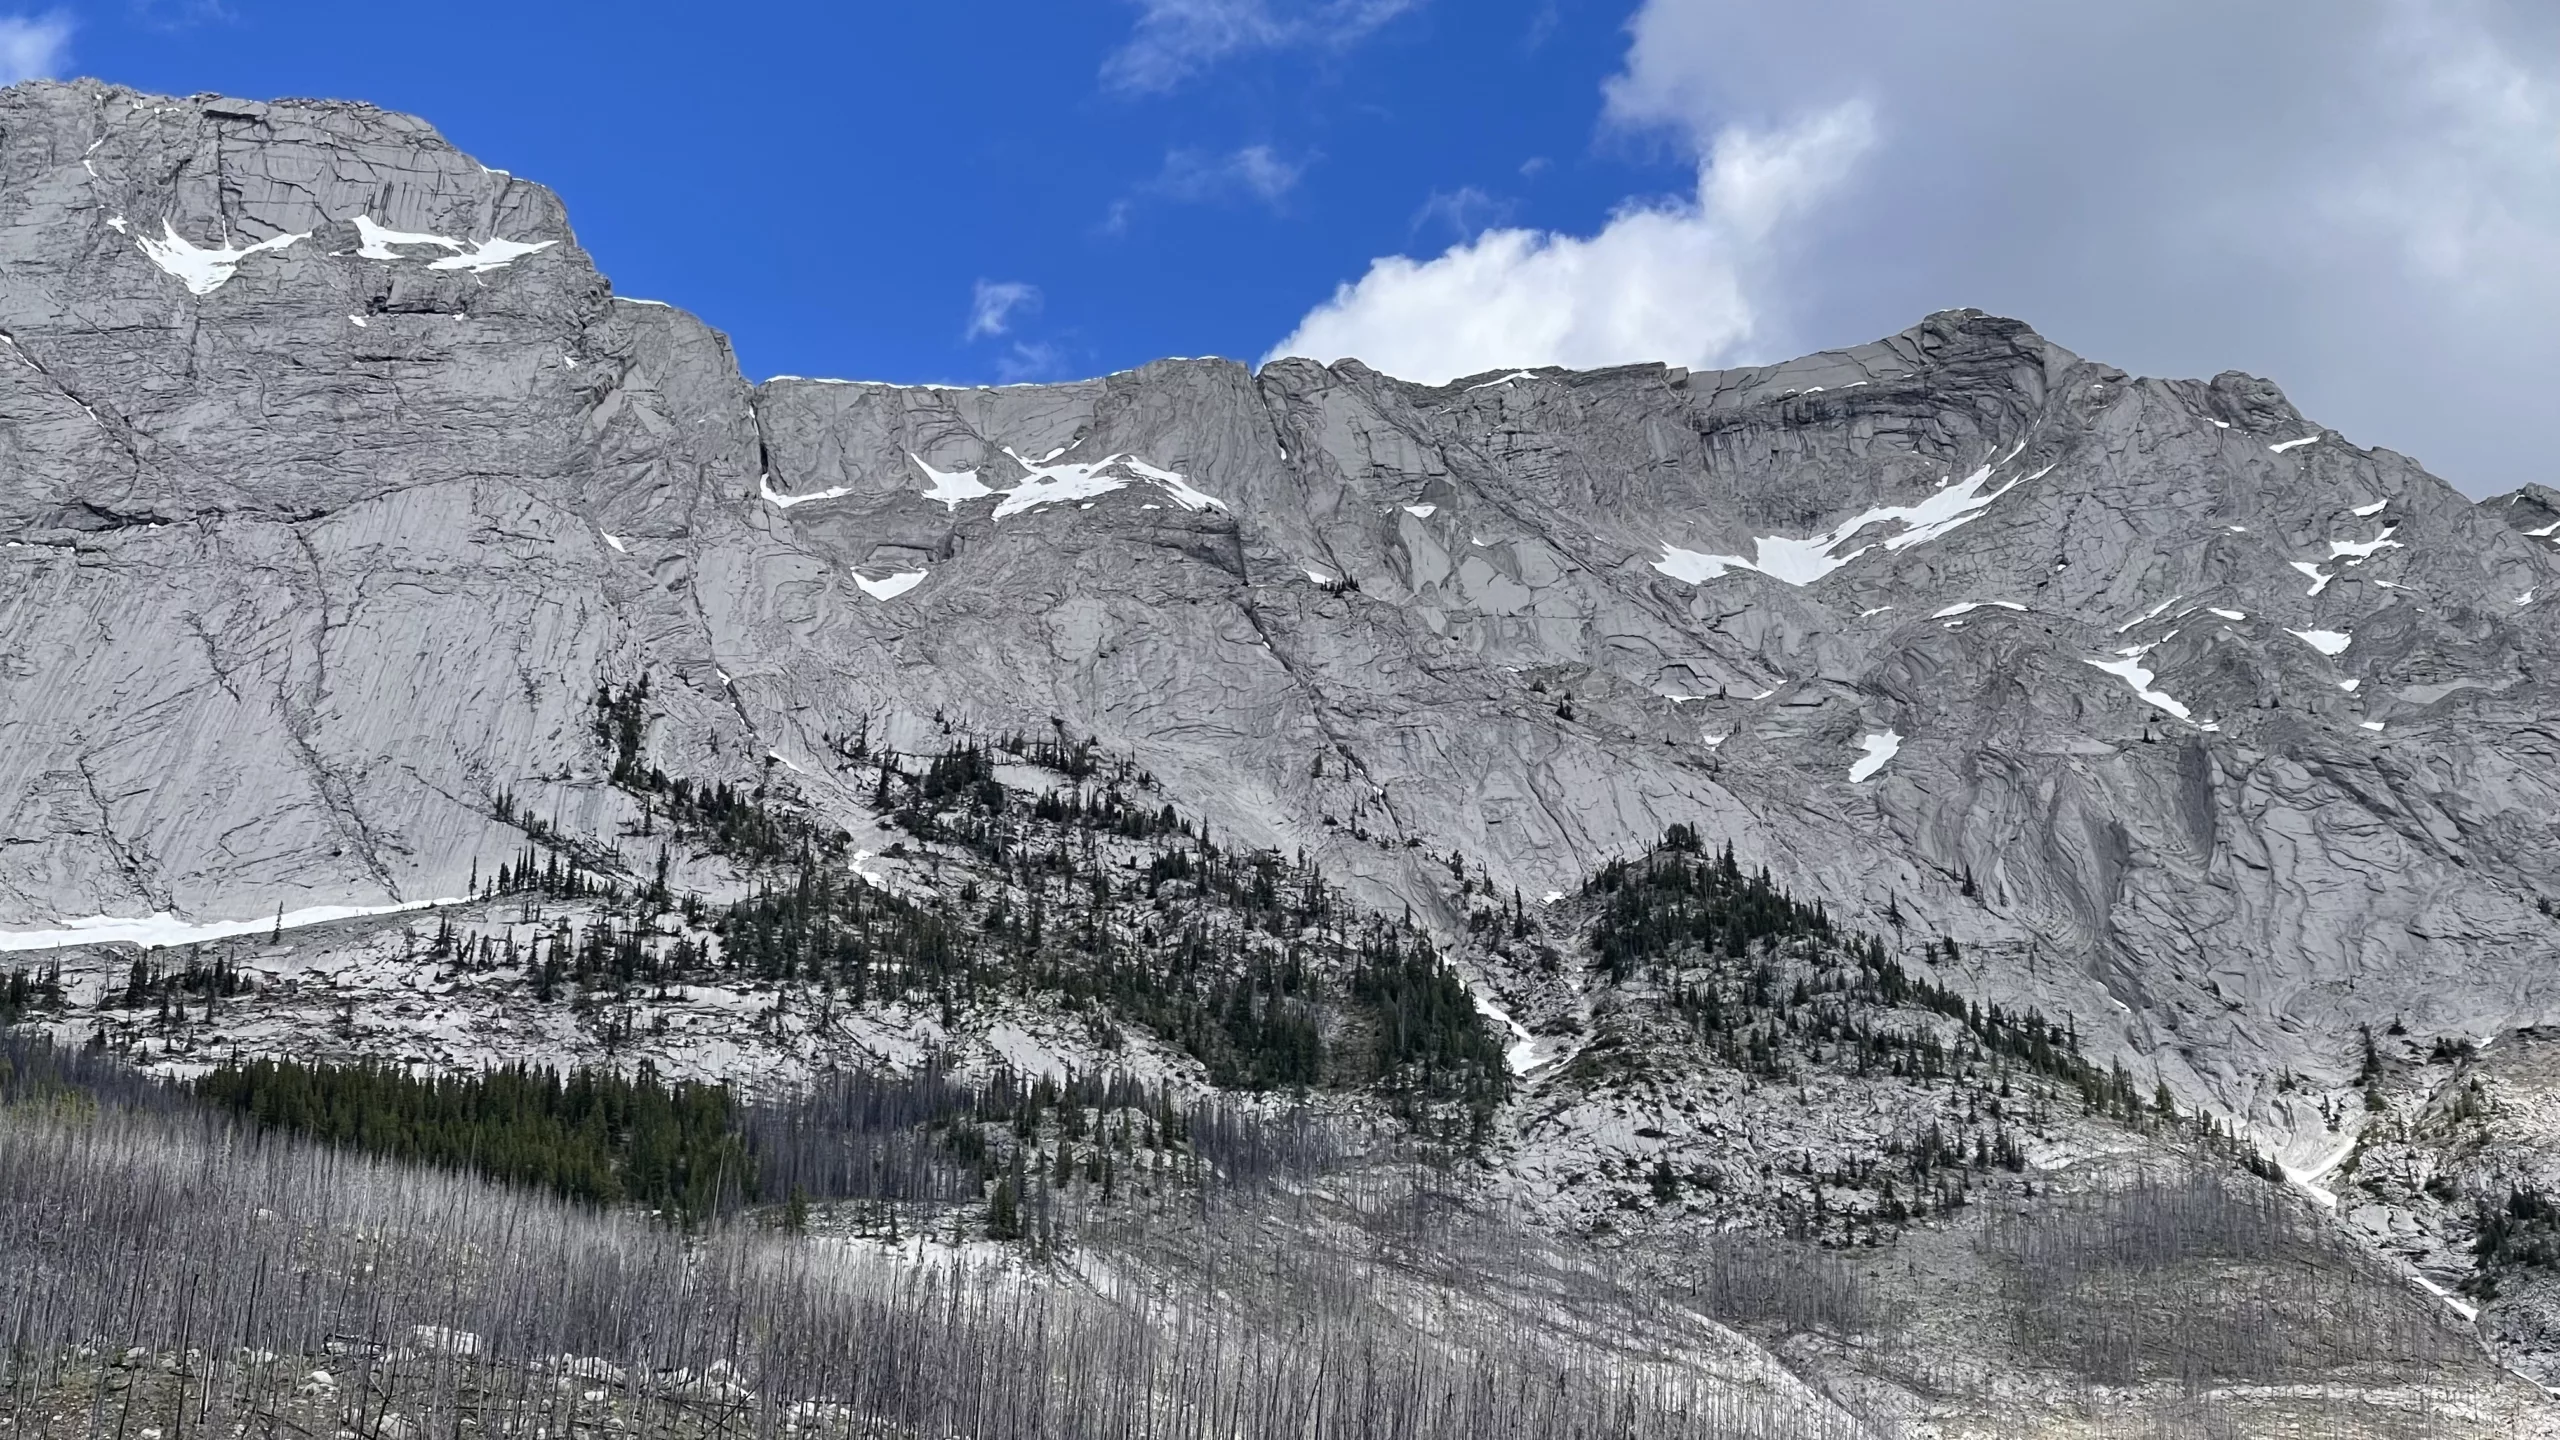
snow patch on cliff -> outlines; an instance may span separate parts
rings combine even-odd
[[[1851,766],[1848,777],[1851,783],[1860,783],[1872,777],[1897,754],[1903,739],[1896,730],[1889,728],[1884,732],[1867,734],[1858,742],[1865,755]]]
[[[233,277],[239,265],[250,256],[261,252],[282,250],[307,237],[307,233],[279,235],[244,247],[199,248],[178,235],[169,221],[163,220],[163,238],[137,237],[136,246],[158,267],[181,280],[190,292],[199,295],[212,293]]]
[[[1734,569],[1750,570],[1798,587],[1809,585],[1876,548],[1872,543],[1844,551],[1842,547],[1868,528],[1898,524],[1904,528],[1878,542],[1888,551],[1899,551],[1939,537],[1978,517],[1989,504],[2014,488],[2049,473],[2053,466],[1985,494],[1996,465],[1986,465],[1911,506],[1873,506],[1824,534],[1804,539],[1780,536],[1756,537],[1753,558],[1693,551],[1664,543],[1664,555],[1650,563],[1660,573],[1692,585],[1718,578]]]

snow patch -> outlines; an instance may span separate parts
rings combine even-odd
[[[360,240],[357,256],[380,261],[395,261],[405,258],[395,247],[435,247],[455,252],[430,262],[428,268],[436,270],[466,270],[476,274],[502,268],[520,258],[553,247],[558,241],[527,242],[495,237],[471,242],[422,232],[399,232],[380,225],[363,215],[353,218]]]
[[[2345,693],[2354,693],[2360,686],[2361,682],[2360,678],[2348,678],[2336,682],[2338,687]]]
[[[759,476],[760,497],[778,508],[786,510],[796,505],[837,498],[853,493],[850,486],[836,486],[820,491],[794,495],[781,494],[772,487],[769,474]]]
[[[2316,597],[2321,594],[2336,577],[2313,562],[2296,561],[2289,563],[2291,567],[2314,581],[2306,594]]]
[[[2528,538],[2551,538],[2560,537],[2560,521],[2556,521],[2552,524],[2533,530],[2523,532]]]
[[[2326,630],[2289,630],[2285,633],[2291,634],[2325,656],[2335,656],[2344,652],[2351,645],[2352,633]]]
[[[980,481],[976,470],[940,471],[910,452],[909,458],[932,482],[931,488],[922,493],[924,499],[944,503],[947,512],[956,510],[957,505],[967,500],[989,496],[997,493]]]
[[[628,546],[622,538],[611,533],[599,530],[599,535],[614,550],[621,553],[628,553]]]
[[[1419,519],[1427,519],[1437,512],[1437,505],[1426,503],[1402,506],[1405,512]]]
[[[1125,452],[1087,463],[1050,463],[1027,460],[1009,448],[1004,452],[1029,472],[1022,482],[1005,492],[992,517],[998,521],[1049,504],[1093,499],[1126,487],[1133,477],[1150,481],[1186,510],[1227,509],[1223,501],[1191,487],[1182,475],[1150,465]]]
[[[2247,617],[2246,612],[2215,607],[2208,607],[2206,612],[2230,621],[2244,621]]]
[[[2114,659],[2085,659],[2084,663],[2124,680],[2142,700],[2182,720],[2192,720],[2190,709],[2183,703],[2153,687],[2155,672],[2141,662],[2150,647],[2136,647]]]
[[[200,296],[211,293],[232,278],[239,265],[251,255],[264,251],[280,251],[309,236],[304,234],[284,234],[240,248],[199,248],[178,235],[168,220],[164,219],[162,239],[143,236],[136,239],[137,248],[158,267],[181,280],[189,291]]]
[[[293,929],[343,920],[393,914],[467,903],[460,897],[369,906],[318,906],[240,921],[188,922],[166,911],[144,918],[87,917],[65,920],[63,929],[31,931],[0,931],[0,952],[48,949],[62,946],[122,943],[144,946],[176,946],[271,932],[276,928]]]
[[[1944,619],[1969,613],[1977,609],[1989,607],[2024,613],[2028,607],[2016,602],[1996,601],[1969,601],[1951,605],[1934,613],[1931,619]]]
[[[1529,371],[1519,371],[1492,380],[1471,385],[1467,387],[1468,392],[1505,385],[1522,380],[1533,380],[1541,378]]]
[[[2380,732],[2384,730],[2385,726],[2384,722],[2378,721],[2360,721],[2360,728],[2371,732]]]
[[[2387,526],[2374,540],[2361,542],[2329,541],[2331,559],[2349,558],[2353,561],[2361,561],[2386,548],[2406,548],[2390,537],[2396,532],[2397,526]]]
[[[913,589],[927,577],[928,571],[923,568],[908,572],[899,572],[877,581],[869,579],[856,572],[852,575],[856,584],[867,596],[884,601],[896,598]]]
[[[1721,577],[1733,569],[1751,570],[1799,587],[1811,584],[1874,549],[1866,544],[1842,554],[1841,547],[1868,527],[1898,523],[1905,528],[1880,542],[1887,551],[1898,551],[1937,538],[1978,517],[1989,504],[2016,487],[2049,473],[2053,465],[1987,494],[1982,491],[1997,466],[1985,465],[1957,483],[1950,483],[1913,506],[1877,506],[1854,516],[1826,534],[1806,539],[1773,536],[1755,538],[1753,559],[1691,551],[1665,543],[1663,557],[1652,562],[1653,568],[1671,578],[1694,584]]]
[[[2273,453],[2281,453],[2316,442],[2321,437],[2316,434],[2270,445],[2267,448]]]
[[[2378,514],[2386,508],[2389,500],[2378,500],[2364,505],[2353,507],[2350,513],[2361,518],[2369,518]]]
[[[1865,755],[1851,766],[1848,777],[1851,783],[1860,783],[1870,778],[1898,753],[1903,737],[1889,727],[1885,732],[1867,734],[1858,742]]]
[[[2177,603],[2182,596],[2173,595],[2142,615],[2117,627],[2115,634],[2122,635],[2143,624],[2155,619]]]

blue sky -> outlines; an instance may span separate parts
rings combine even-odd
[[[583,243],[624,293],[681,303],[732,335],[748,372],[983,382],[1093,374],[1173,353],[1259,357],[1310,308],[1381,253],[1437,251],[1488,222],[1588,227],[1629,194],[1685,184],[1686,158],[1656,141],[1603,132],[1601,84],[1625,54],[1622,0],[1468,0],[1468,4],[1276,7],[1267,32],[1172,27],[1114,0],[976,0],[972,3],[562,3],[383,5],[324,0],[221,0],[74,4],[67,70],[155,91],[359,98],[423,116],[475,157],[560,191]]]
[[[973,383],[1093,375],[1170,354],[1354,356],[1420,381],[1533,364],[1748,364],[1893,333],[1934,309],[1968,305],[2020,317],[2082,354],[2154,376],[2256,372],[2354,442],[2400,448],[2476,495],[2560,478],[2541,417],[2560,349],[2560,7],[2547,0],[2157,0],[2119,7],[2024,0],[1333,0],[965,0],[893,4],[271,0],[0,0],[0,80],[83,73],[153,91],[351,97],[422,115],[483,161],[557,188],[584,242],[623,293],[679,303],[732,334],[748,372]]]

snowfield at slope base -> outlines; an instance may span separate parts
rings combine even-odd
[[[465,903],[460,897],[365,906],[324,906],[293,910],[252,920],[191,922],[166,913],[140,918],[91,917],[66,920],[62,929],[35,931],[0,931],[0,952],[40,950],[65,946],[116,943],[156,946],[191,944],[352,919],[402,913]]]

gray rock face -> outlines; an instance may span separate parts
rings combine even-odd
[[[204,920],[450,894],[521,841],[489,817],[503,792],[568,833],[605,833],[623,814],[589,729],[598,684],[653,676],[652,756],[695,775],[783,775],[838,824],[864,826],[863,779],[829,743],[857,729],[910,752],[1055,720],[1144,757],[1170,794],[1239,840],[1318,854],[1369,901],[1442,916],[1449,855],[1534,901],[1685,820],[1868,927],[1962,941],[1964,989],[2042,1008],[2311,1161],[2336,1138],[2279,1075],[2337,1083],[2356,1069],[2358,1023],[2476,1035],[2559,1019],[2560,497],[2541,487],[2475,505],[2401,455],[2359,449],[2303,418],[2264,380],[2144,380],[2067,353],[2014,321],[1952,311],[1878,343],[1753,370],[1543,372],[1426,388],[1345,363],[1170,361],[1080,384],[976,390],[741,378],[723,339],[681,311],[614,298],[547,190],[474,165],[417,122],[346,104],[159,99],[87,83],[0,91],[0,858],[0,927],[166,911]],[[1574,981],[1489,964],[1449,942],[1532,1029],[1573,1014]]]

